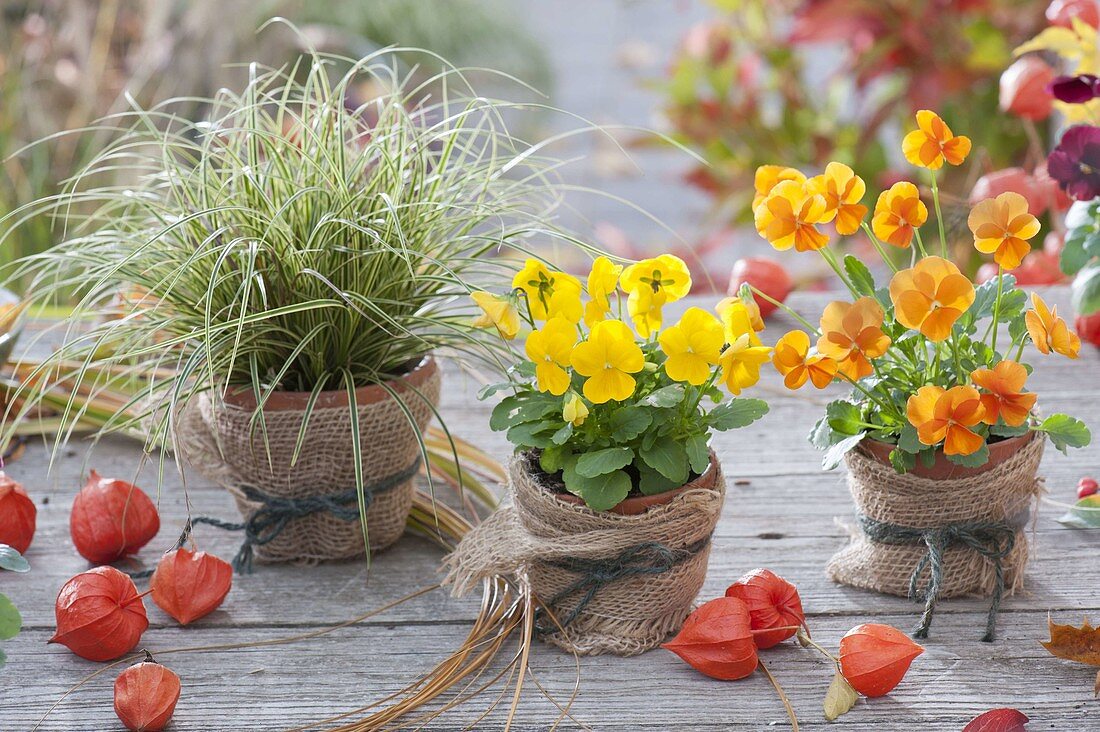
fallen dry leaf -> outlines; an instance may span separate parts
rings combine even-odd
[[[1100,666],[1100,628],[1093,628],[1086,618],[1081,627],[1056,624],[1048,617],[1048,623],[1050,635],[1050,641],[1042,641],[1042,645],[1054,656],[1095,666]]]
[[[857,693],[838,669],[829,687],[823,704],[826,721],[832,721],[850,710],[859,698]]]
[[[1001,708],[988,711],[975,718],[963,728],[962,732],[1026,732],[1026,725],[1029,720],[1027,716],[1015,709],[1009,708]]]

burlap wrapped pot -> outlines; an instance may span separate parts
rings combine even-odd
[[[1009,594],[1021,587],[1028,556],[1027,527],[1042,486],[1038,471],[1045,441],[1034,433],[991,445],[991,461],[978,470],[955,467],[941,457],[935,467],[899,475],[885,458],[889,446],[861,446],[846,455],[849,488],[856,505],[858,526],[853,528],[851,541],[831,558],[825,571],[833,580],[846,585],[901,596],[930,599],[918,635],[926,635],[936,599],[972,595],[995,598],[986,637],[990,637],[1002,589]]]
[[[309,419],[297,460],[291,464],[310,393],[284,392],[273,394],[264,406],[264,428],[250,425],[257,404],[251,390],[240,390],[218,400],[205,393],[181,415],[176,433],[178,447],[197,470],[232,493],[246,525],[259,511],[284,504],[281,499],[289,499],[292,505],[325,501],[341,494],[344,498],[285,521],[275,537],[250,547],[258,560],[272,562],[295,561],[309,562],[350,558],[364,555],[363,533],[353,492],[356,485],[351,413],[346,391],[322,392]],[[384,549],[401,537],[413,498],[421,453],[416,432],[393,393],[397,394],[422,432],[427,427],[440,396],[440,370],[434,359],[427,357],[405,375],[382,386],[372,385],[355,390],[364,486],[374,487],[365,516],[371,552]]]
[[[608,653],[629,656],[654,648],[678,630],[689,613],[705,579],[711,537],[724,501],[725,481],[714,453],[707,471],[692,483],[669,493],[670,499],[635,514],[592,510],[581,504],[566,502],[550,485],[533,454],[525,453],[514,458],[510,467],[512,502],[474,529],[447,559],[447,583],[460,595],[488,577],[509,574],[524,577],[537,597],[550,611],[541,615],[536,626],[542,639],[581,656]]]

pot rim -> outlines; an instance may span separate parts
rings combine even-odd
[[[987,442],[990,452],[990,458],[985,464],[972,468],[961,466],[951,462],[945,456],[942,447],[936,450],[936,462],[931,467],[927,467],[919,460],[914,468],[908,474],[934,480],[954,480],[984,473],[999,465],[1037,438],[1038,431],[1030,430],[1024,434],[1004,439],[991,444]],[[897,445],[868,438],[862,441],[856,449],[867,458],[886,465],[890,465],[888,455]]]
[[[355,389],[356,406],[378,403],[392,398],[391,391],[418,390],[440,370],[437,360],[430,353],[422,357],[406,374],[387,380],[382,384],[370,384]],[[309,403],[312,391],[288,391],[276,390],[271,393],[264,405],[264,411],[304,411]],[[220,397],[225,404],[242,409],[255,410],[257,405],[256,393],[248,386],[231,386]],[[314,408],[334,408],[347,407],[349,403],[346,388],[319,392]]]

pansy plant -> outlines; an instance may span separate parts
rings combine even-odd
[[[1061,413],[1040,418],[1035,410],[1037,396],[1026,389],[1031,366],[1023,362],[1025,344],[1032,343],[1040,353],[1076,358],[1081,343],[1054,307],[1015,288],[1012,270],[1020,266],[1041,226],[1022,195],[1010,192],[976,203],[967,221],[976,249],[996,261],[999,275],[977,287],[950,259],[935,172],[945,165],[961,166],[972,146],[968,137],[956,135],[937,114],[924,109],[916,114],[917,128],[905,136],[901,151],[912,165],[929,171],[931,206],[935,213],[939,252],[931,253],[920,230],[932,216],[916,184],[900,181],[879,195],[872,212],[862,202],[866,184],[846,165],[831,162],[821,175],[810,177],[796,170],[767,165],[757,173],[754,215],[757,231],[778,250],[817,251],[850,291],[850,298],[827,304],[816,326],[777,302],[805,327],[780,337],[771,359],[789,389],[843,382],[852,388],[851,397],[829,403],[810,440],[826,452],[825,468],[838,466],[844,454],[867,438],[891,444],[890,460],[896,471],[907,472],[920,461],[931,466],[939,451],[958,466],[977,467],[989,461],[989,444],[1033,431],[1045,433],[1060,450],[1087,445],[1091,434],[1082,422]],[[843,236],[862,230],[893,275],[884,286],[877,283],[864,263],[849,254],[842,261],[829,247],[830,232]],[[898,267],[888,249],[911,251],[909,267]]]
[[[492,429],[505,432],[518,450],[535,452],[543,472],[559,478],[565,489],[596,510],[608,510],[631,495],[652,495],[679,487],[709,469],[711,433],[748,425],[768,412],[766,403],[758,399],[729,397],[756,383],[772,352],[759,338],[763,325],[752,297],[725,299],[713,312],[690,306],[675,323],[665,323],[665,306],[684,298],[691,290],[691,276],[682,259],[666,254],[625,266],[597,257],[583,287],[579,278],[552,270],[538,260],[528,259],[507,294],[475,292],[472,296],[483,312],[476,323],[494,328],[509,341],[526,328],[523,355],[509,370],[509,381],[484,388],[482,398],[504,392],[489,421]]]

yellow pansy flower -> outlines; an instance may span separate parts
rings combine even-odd
[[[1036,217],[1029,213],[1027,200],[1021,194],[1009,191],[1002,193],[995,198],[983,200],[974,207],[968,217],[968,225],[974,237],[974,245],[979,252],[993,255],[995,262],[1006,270],[1012,270],[1019,266],[1031,248],[1028,240],[1040,232],[1040,223]]]
[[[763,324],[757,322],[758,310],[754,312],[746,303],[738,298],[729,298],[719,303],[719,312],[724,331],[724,338],[727,343],[731,344],[747,333],[754,344],[758,345],[762,343],[756,333],[763,330]]]
[[[1081,342],[1079,336],[1070,329],[1064,319],[1058,315],[1057,306],[1050,308],[1038,294],[1033,292],[1030,297],[1034,308],[1025,312],[1025,322],[1028,333],[1038,350],[1044,354],[1055,352],[1072,359],[1078,358]]]
[[[523,269],[514,276],[512,286],[523,290],[526,295],[532,320],[547,320],[550,316],[548,310],[551,300],[555,293],[563,292],[573,292],[579,300],[581,289],[581,285],[578,279],[566,273],[550,270],[541,262],[532,258],[528,258]]]
[[[826,221],[834,220],[837,233],[841,235],[850,235],[858,231],[862,222],[868,211],[868,207],[860,203],[866,192],[865,182],[847,165],[837,162],[830,162],[822,175],[809,179],[807,186],[810,193],[823,196],[826,203]]]
[[[576,342],[576,327],[563,318],[557,317],[547,321],[543,327],[530,333],[525,342],[525,354],[535,365],[537,384],[539,391],[548,392],[558,397],[568,390],[571,379],[566,369],[570,364],[570,358]]]
[[[564,421],[570,423],[575,426],[581,426],[589,414],[589,410],[579,395],[571,391],[564,401],[562,414]]]
[[[810,337],[805,331],[795,330],[784,335],[775,345],[772,361],[777,371],[784,376],[784,385],[788,388],[794,390],[801,388],[809,379],[817,389],[822,389],[829,385],[835,377],[838,369],[837,362],[820,354],[810,353]]]
[[[921,110],[916,113],[917,129],[910,132],[903,138],[902,145],[903,154],[909,163],[915,166],[935,170],[941,168],[945,161],[954,166],[961,165],[971,150],[972,144],[968,136],[955,136],[944,120],[931,110]]]
[[[506,295],[497,295],[483,291],[471,292],[471,297],[483,312],[471,322],[473,326],[481,328],[496,327],[501,336],[507,340],[511,340],[515,338],[521,328],[521,321],[514,296]]]
[[[725,297],[716,305],[715,309],[719,316],[723,316],[726,309],[736,303],[743,305],[747,310],[752,329],[758,332],[762,332],[765,328],[765,324],[761,314],[759,306],[754,299],[746,301],[738,296]]]
[[[661,310],[665,304],[679,300],[690,292],[692,282],[689,270],[684,262],[674,255],[666,254],[643,260],[626,268],[621,275],[621,287],[629,293],[628,302],[628,312],[638,333],[644,338],[648,338],[652,333],[660,329],[662,322]]]
[[[587,288],[590,301],[585,305],[584,316],[584,322],[590,328],[597,322],[603,320],[610,311],[610,295],[616,291],[623,266],[614,264],[606,256],[600,256],[594,262],[587,280]]]
[[[722,315],[724,330],[724,338],[728,344],[727,348],[720,354],[719,361],[722,371],[719,381],[734,395],[739,394],[743,388],[753,385],[759,380],[761,365],[770,359],[771,348],[763,346],[752,324],[748,309],[743,302],[738,301],[731,304],[723,310]]]
[[[547,308],[547,319],[562,318],[575,325],[580,322],[584,313],[584,309],[580,295],[580,291],[569,288],[560,288],[551,295]]]
[[[677,324],[662,331],[658,339],[661,348],[667,357],[664,367],[667,374],[673,381],[685,381],[695,386],[702,385],[711,376],[711,367],[717,363],[724,343],[723,326],[715,316],[700,308],[692,307],[687,310]]]
[[[786,180],[790,180],[802,183],[806,181],[806,176],[800,171],[794,168],[777,165],[761,165],[756,170],[754,176],[754,198],[751,205],[754,211],[767,197],[778,183]]]
[[[926,222],[928,217],[927,207],[920,199],[919,192],[915,185],[906,181],[900,181],[881,193],[877,200],[872,220],[872,228],[875,238],[899,248],[909,248],[915,232]]]
[[[587,378],[583,387],[584,397],[597,405],[611,400],[620,401],[627,399],[635,391],[636,383],[631,374],[641,371],[645,365],[644,355],[629,327],[619,320],[604,320],[594,325],[586,340],[576,345],[572,352],[570,361],[576,372]]]
[[[954,325],[976,299],[975,287],[953,262],[939,257],[931,256],[919,260],[914,267],[901,270],[894,275],[889,284],[889,294],[894,305],[896,320],[907,328],[917,329],[933,342],[941,342],[950,337]]]
[[[758,233],[776,249],[781,251],[793,247],[799,252],[820,250],[828,244],[828,237],[816,228],[816,224],[827,222],[833,216],[828,216],[825,198],[809,190],[806,184],[790,179],[777,184],[766,198],[754,210],[754,222]]]

